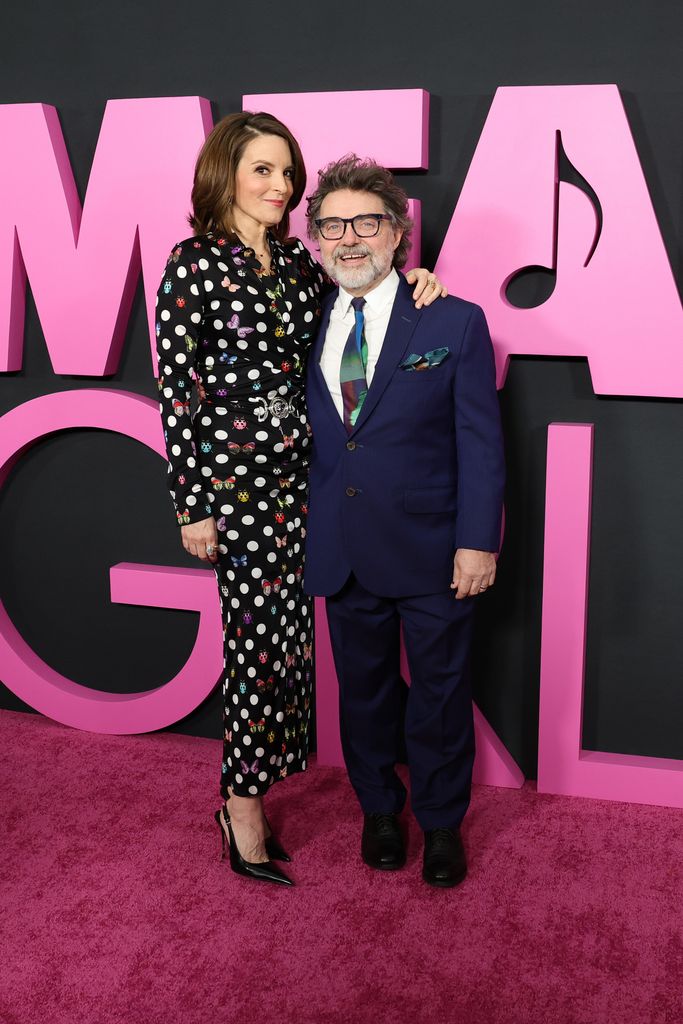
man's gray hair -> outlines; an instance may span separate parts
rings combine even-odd
[[[403,232],[401,239],[394,253],[393,264],[399,270],[405,265],[411,244],[410,235],[413,225],[412,219],[408,216],[408,198],[389,170],[369,159],[363,160],[355,154],[348,154],[342,158],[327,165],[318,175],[318,186],[315,192],[307,198],[307,217],[309,238],[316,239],[320,236],[315,220],[320,217],[320,211],[323,201],[328,194],[342,190],[366,192],[377,195],[383,202],[385,212],[390,216],[393,227]]]

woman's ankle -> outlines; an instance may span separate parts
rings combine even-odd
[[[264,818],[262,803],[260,797],[240,797],[233,794],[230,799],[229,813],[232,819],[241,822],[249,824],[256,824],[262,822]],[[226,800],[226,810],[228,805]]]

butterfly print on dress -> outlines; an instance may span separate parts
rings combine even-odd
[[[273,275],[264,275],[253,253],[232,237],[205,235],[183,241],[173,248],[158,294],[156,316],[160,379],[159,394],[169,462],[169,482],[179,526],[214,516],[220,541],[215,569],[221,601],[224,637],[222,794],[262,795],[271,785],[306,767],[308,752],[306,734],[291,724],[309,720],[313,678],[310,659],[292,651],[293,640],[311,650],[312,603],[302,590],[310,431],[303,402],[292,397],[303,391],[306,357],[319,318],[321,298],[329,283],[301,242],[284,244],[270,238]],[[275,398],[285,398],[286,412],[278,419],[269,411]],[[204,389],[198,410],[191,390],[198,377]]]

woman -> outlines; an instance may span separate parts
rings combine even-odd
[[[216,567],[224,629],[224,752],[221,780],[222,809],[216,813],[224,850],[228,839],[231,868],[238,873],[283,884],[294,884],[272,861],[290,859],[270,831],[261,799],[272,784],[306,767],[312,691],[312,602],[302,591],[309,437],[303,394],[305,357],[317,329],[322,297],[331,284],[300,240],[288,240],[289,213],[302,199],[306,176],[299,146],[287,128],[271,115],[243,113],[226,116],[208,136],[196,164],[190,222],[195,234],[172,249],[158,294],[157,319],[161,409],[169,459],[169,481],[185,550]],[[417,271],[420,283],[415,293],[421,304],[441,294],[441,286],[425,271]],[[192,417],[189,404],[193,382],[197,383],[201,403]]]

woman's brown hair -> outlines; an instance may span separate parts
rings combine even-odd
[[[286,240],[289,234],[289,212],[298,205],[305,191],[306,179],[304,163],[298,143],[286,126],[271,114],[244,112],[228,115],[216,124],[204,143],[197,160],[191,198],[193,211],[188,220],[195,234],[215,233],[228,234],[235,230],[230,207],[234,198],[236,171],[246,145],[257,135],[278,135],[288,144],[293,166],[293,192],[281,221],[271,230],[280,241]]]

